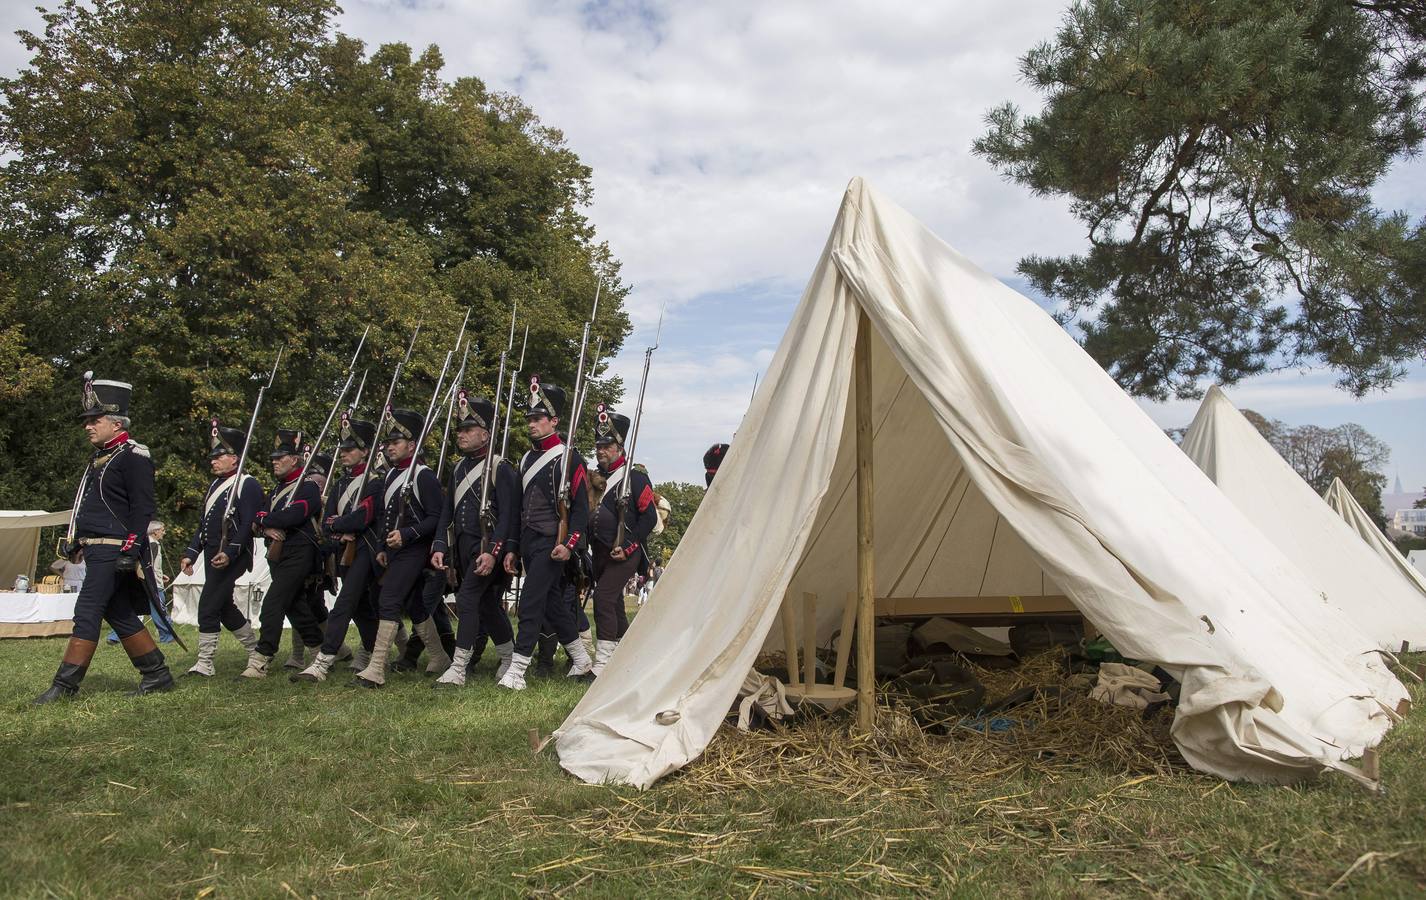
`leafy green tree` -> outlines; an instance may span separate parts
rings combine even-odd
[[[589,198],[589,171],[517,98],[486,93],[475,80],[441,81],[439,52],[433,48],[414,61],[401,44],[380,48],[367,59],[361,44],[330,32],[335,5],[324,0],[104,0],[88,5],[69,0],[46,15],[43,34],[21,34],[33,56],[29,67],[0,83],[0,151],[11,157],[0,168],[0,307],[8,314],[0,331],[6,405],[0,416],[0,503],[64,508],[86,444],[76,436],[44,441],[49,453],[33,453],[36,436],[70,428],[83,371],[134,382],[135,435],[152,447],[157,464],[160,510],[179,530],[193,520],[207,477],[203,459],[210,416],[240,426],[279,346],[289,358],[265,404],[255,452],[279,423],[315,431],[326,415],[363,328],[372,327],[360,365],[370,370],[362,413],[374,419],[390,372],[418,321],[423,330],[395,404],[424,409],[465,310],[471,309],[470,335],[481,346],[467,383],[491,391],[513,301],[532,328],[527,370],[569,384],[579,335],[598,278],[606,281],[598,332],[611,355],[628,329],[617,265],[579,211]],[[616,397],[619,384],[598,385]]]
[[[1069,198],[1072,212],[1087,227],[1088,251],[1063,257],[1026,256],[1018,269],[1034,288],[1060,304],[1059,317],[1082,328],[1084,345],[1128,391],[1153,398],[1196,396],[1204,377],[1228,384],[1276,365],[1323,364],[1340,372],[1342,386],[1357,394],[1391,385],[1426,348],[1426,225],[1372,207],[1371,190],[1392,164],[1418,151],[1424,138],[1422,88],[1426,75],[1426,0],[1214,0],[1084,0],[1072,4],[1055,39],[1031,49],[1020,61],[1025,79],[1046,98],[1040,113],[1026,116],[1009,103],[993,109],[974,150],[1035,194]]]
[[[672,510],[663,533],[655,537],[652,542],[656,558],[661,562],[666,560],[673,554],[697,511],[706,493],[705,487],[691,483],[675,482],[666,482],[655,485],[655,490],[669,501]]]

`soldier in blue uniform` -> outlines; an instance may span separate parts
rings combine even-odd
[[[67,542],[83,547],[87,571],[74,607],[72,635],[50,687],[34,700],[39,705],[76,694],[98,643],[101,620],[108,620],[142,678],[134,695],[172,689],[173,679],[160,650],[137,616],[148,609],[156,590],[146,529],[154,514],[154,467],[147,448],[129,437],[128,405],[132,389],[128,383],[93,379],[92,372],[86,374],[79,418],[95,450],[82,476]],[[75,548],[64,547],[65,556]]]
[[[463,388],[457,395],[456,443],[463,457],[452,470],[450,483],[432,547],[431,566],[444,573],[450,566],[456,567],[459,626],[451,665],[437,681],[438,685],[464,685],[478,635],[484,634],[495,643],[501,662],[496,678],[502,676],[514,653],[514,633],[501,603],[510,578],[499,563],[505,552],[517,550],[521,482],[513,466],[503,459],[495,458],[486,518],[482,519],[482,494],[487,465],[491,465],[490,440],[495,411],[493,402],[483,399],[471,401]]]
[[[383,549],[377,561],[386,567],[378,597],[379,628],[368,665],[356,675],[353,685],[375,689],[384,685],[387,658],[404,614],[411,617],[414,632],[420,635],[440,672],[450,665],[420,591],[413,591],[423,577],[431,554],[431,545],[439,520],[442,501],[441,485],[433,472],[420,461],[418,443],[424,429],[423,415],[408,409],[388,409],[384,428],[379,430],[385,441],[384,453],[390,465],[382,486]]]
[[[348,626],[354,622],[362,641],[362,653],[353,664],[356,669],[365,668],[377,636],[376,587],[381,571],[377,558],[382,548],[379,509],[383,480],[367,472],[375,442],[376,426],[370,422],[351,418],[349,413],[343,411],[337,448],[338,458],[346,473],[329,494],[325,514],[325,531],[333,539],[330,551],[336,559],[341,582],[334,605],[328,616],[320,649],[311,665],[290,677],[293,682],[320,682],[325,680],[332,666],[343,654]]]
[[[318,623],[319,635],[324,635],[328,614],[325,599],[328,582],[328,569],[333,549],[323,526],[326,513],[321,513],[314,520],[314,538],[317,544],[317,558],[314,569],[305,582],[301,600]],[[312,454],[312,446],[304,447],[303,454],[308,460],[304,477],[316,486],[320,501],[325,489],[326,481],[331,472],[333,460],[329,454],[322,453]],[[291,652],[283,667],[300,671],[306,667],[305,653],[309,649],[314,655],[320,651],[320,643],[306,644],[299,630],[294,627],[291,631]],[[345,658],[351,658],[351,649],[344,646]],[[336,582],[333,576],[330,586],[335,594]]]
[[[646,472],[629,466],[624,453],[631,420],[601,405],[596,423],[596,453],[599,469],[606,479],[605,492],[595,511],[591,524],[594,576],[595,581],[594,602],[597,642],[593,673],[601,675],[628,627],[624,598],[624,586],[646,565],[646,543],[657,523],[657,510],[652,482]],[[624,531],[621,541],[618,534],[619,500],[626,486],[628,501],[623,515]]]
[[[518,629],[512,660],[497,684],[511,690],[524,690],[525,676],[547,615],[572,662],[569,677],[587,675],[593,664],[579,635],[572,609],[566,601],[566,565],[584,543],[589,515],[588,476],[581,456],[570,451],[568,471],[562,471],[566,447],[558,430],[559,416],[567,403],[564,390],[552,384],[541,384],[537,375],[531,379],[531,393],[526,418],[534,448],[527,452],[520,466],[522,479],[521,528],[518,549],[524,572]],[[567,534],[561,539],[560,487],[568,484]],[[508,575],[516,573],[516,551],[506,548],[504,565]]]
[[[205,496],[201,521],[181,562],[183,574],[192,575],[195,562],[206,562],[205,578],[198,605],[199,642],[197,660],[186,674],[210,677],[215,674],[214,662],[222,627],[226,627],[250,654],[256,645],[257,637],[247,619],[235,605],[233,597],[236,579],[252,568],[253,523],[266,498],[256,478],[237,471],[246,436],[244,432],[223,426],[214,418],[210,431],[210,465],[214,478]],[[223,520],[230,494],[235,491],[231,516],[225,528]]]
[[[280,646],[284,620],[289,621],[305,643],[314,646],[321,645],[323,634],[307,602],[305,591],[308,580],[316,569],[319,551],[314,521],[320,514],[320,491],[315,482],[302,476],[302,432],[278,428],[270,457],[273,473],[279,485],[256,517],[256,528],[268,541],[271,583],[263,598],[260,616],[260,633],[258,643],[249,653],[248,664],[241,677],[255,679],[265,678],[270,665]]]

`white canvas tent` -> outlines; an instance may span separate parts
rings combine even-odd
[[[1376,524],[1339,478],[1334,478],[1324,497],[1327,503],[1388,567],[1399,574],[1409,587],[1420,595],[1422,601],[1426,601],[1426,576],[1409,562]]]
[[[260,609],[262,597],[270,587],[272,579],[266,553],[266,541],[257,539],[254,543],[254,561],[252,569],[239,576],[234,585],[234,600],[240,610],[254,622]],[[177,624],[197,625],[197,614],[198,602],[206,577],[206,564],[194,566],[193,576],[185,575],[180,571],[171,584],[171,620]]]
[[[856,587],[846,560],[856,529],[846,498],[855,463],[851,382],[860,316],[869,320],[876,599],[976,596],[989,591],[1062,592],[1128,656],[1159,662],[1184,684],[1172,735],[1192,766],[1230,778],[1287,782],[1331,767],[1355,772],[1345,761],[1381,739],[1405,691],[1385,667],[1371,640],[1318,597],[1314,585],[1233,506],[1054,321],[1036,306],[973,265],[858,179],[846,194],[827,246],[718,476],[665,572],[655,599],[643,608],[610,664],[554,735],[561,765],[584,780],[645,786],[696,758],[711,740],[760,650],[780,645],[775,624],[788,591],[815,590],[822,597],[819,638],[824,641],[841,617],[841,598]]]
[[[1408,552],[1408,562],[1419,572],[1426,573],[1426,550],[1414,550]]]
[[[29,510],[15,511],[0,511],[0,584],[8,587],[16,576],[23,573],[34,580],[41,576],[49,574],[48,570],[36,572],[41,528],[69,524],[69,512],[48,512],[41,510]]]
[[[1183,439],[1183,452],[1305,573],[1327,602],[1339,608],[1381,648],[1397,650],[1403,641],[1426,646],[1426,597],[1376,554],[1298,474],[1235,407],[1217,386],[1210,388]]]

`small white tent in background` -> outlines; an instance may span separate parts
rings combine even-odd
[[[234,600],[240,611],[255,623],[260,609],[262,597],[270,587],[272,579],[266,553],[266,540],[255,540],[253,546],[255,556],[252,569],[239,576],[234,585]],[[180,571],[171,584],[171,619],[178,624],[197,625],[198,602],[206,579],[206,564],[195,565],[193,576],[185,575]]]
[[[1230,401],[1220,388],[1210,388],[1184,437],[1181,448],[1256,525],[1307,575],[1326,601],[1342,611],[1382,649],[1398,650],[1403,641],[1426,647],[1426,597],[1386,562],[1305,482]]]
[[[1392,570],[1397,572],[1409,586],[1419,594],[1422,601],[1426,603],[1426,576],[1409,562],[1376,524],[1339,478],[1335,478],[1323,497],[1329,505],[1341,517]]]
[[[940,600],[948,608],[1063,594],[1127,656],[1160,663],[1183,683],[1172,734],[1190,765],[1230,778],[1288,782],[1331,767],[1355,773],[1344,761],[1381,739],[1404,692],[1367,637],[1336,609],[1321,602],[1315,584],[1237,510],[1046,312],[970,263],[893,204],[856,179],[846,194],[825,250],[723,466],[663,576],[656,599],[643,608],[610,664],[554,735],[561,765],[588,782],[616,781],[643,787],[696,758],[712,740],[760,650],[781,647],[774,627],[789,591],[814,591],[822,598],[815,638],[823,643],[842,618],[842,598],[858,589],[880,605]],[[874,538],[875,582],[862,591],[848,558],[860,535]],[[852,483],[871,485],[869,530],[847,497]],[[862,460],[866,481],[853,474]]]
[[[1426,574],[1426,550],[1414,550],[1409,552],[1407,558],[1409,563],[1420,573]]]
[[[69,521],[69,512],[48,512],[40,510],[10,511],[0,511],[0,585],[8,588],[17,575],[24,574],[33,581],[49,573],[48,569],[41,572],[36,572],[41,529],[45,527],[67,525]]]

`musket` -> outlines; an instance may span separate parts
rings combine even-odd
[[[281,508],[287,508],[300,487],[301,482],[305,478],[311,461],[320,450],[321,444],[332,424],[355,377],[355,365],[370,330],[369,324],[361,337],[349,365],[346,380],[339,392],[326,420],[314,441],[304,456],[301,467],[294,483],[298,485],[284,500]],[[285,542],[285,535],[281,538],[269,539],[267,557],[271,563],[280,560]],[[314,513],[319,519],[325,508],[324,505]]]
[[[524,336],[522,340],[522,348],[519,362],[512,373],[506,399],[506,412],[501,431],[501,444],[499,458],[504,459],[507,453],[511,414],[513,407],[513,398],[516,384],[522,371],[528,340],[529,325],[527,324],[524,330]]]
[[[329,474],[324,484],[320,497],[320,509],[323,515],[326,509],[331,490],[337,479],[333,476],[334,472]],[[355,395],[347,408],[347,415],[349,416],[355,413],[359,404],[361,395],[363,392],[366,379],[369,370],[364,370]]]
[[[584,325],[575,383],[572,396],[575,403],[567,429],[568,438],[561,458],[560,483],[556,506],[560,521],[556,545],[564,544],[569,537],[570,485],[569,468],[580,415],[587,346],[591,328],[596,316],[602,284],[602,277],[597,283],[596,293],[590,317]]]
[[[619,486],[619,494],[616,502],[617,516],[617,530],[614,548],[624,547],[625,519],[629,501],[637,441],[640,429],[645,394],[651,363],[652,354],[659,347],[663,317],[661,313],[654,344],[646,349],[644,365],[635,413],[631,428],[628,450],[625,461],[625,476]]]
[[[456,397],[467,368],[469,357],[471,353],[471,344],[467,342],[461,364],[447,391],[447,396],[445,422],[440,451],[435,472],[439,480],[442,476],[443,468],[447,455],[448,440]]]
[[[482,526],[482,554],[489,552],[495,523],[490,504],[490,493],[495,471],[504,458],[494,456],[495,433],[500,417],[500,404],[508,357],[512,349],[518,304],[517,300],[513,306],[507,346],[500,354],[496,389],[494,393],[492,415],[486,447],[486,463],[482,479],[478,513]]]
[[[411,463],[406,469],[404,480],[400,489],[401,505],[397,510],[396,529],[401,527],[402,514],[408,509],[414,489],[413,484],[421,453],[421,449],[429,433],[430,427],[441,393],[454,351],[447,351],[443,366],[427,408],[420,433],[416,438]],[[386,415],[391,415],[390,406],[386,411]]]
[[[243,447],[235,471],[234,483],[229,491],[221,523],[220,532],[219,553],[225,552],[235,500],[242,487],[243,470],[252,438],[256,421],[260,411],[265,392],[274,382],[283,352],[279,347],[267,384],[260,387],[249,423]]]
[[[395,368],[377,424],[378,440],[380,429],[383,424],[401,374],[413,351],[415,343],[421,329],[421,323],[418,322],[402,359]],[[369,454],[362,478],[362,483],[356,495],[358,499],[364,495],[375,468],[375,461]],[[350,566],[355,557],[355,541],[348,541],[343,553],[342,566]],[[370,453],[376,453],[375,444],[380,441],[374,441]]]

